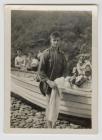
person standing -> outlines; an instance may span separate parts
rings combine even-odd
[[[56,88],[57,85],[56,84],[54,81],[55,79],[60,77],[63,76],[66,68],[66,60],[64,54],[64,53],[61,49],[61,36],[59,32],[53,32],[50,36],[50,41],[51,45],[48,49],[43,52],[40,58],[40,60],[38,69],[38,73],[40,80],[40,89],[42,93],[46,96],[47,102],[46,112],[47,112],[49,104],[50,99],[51,97],[51,93],[52,89]],[[52,128],[52,122],[48,120],[48,117],[47,120],[47,124],[49,128]],[[52,113],[54,113],[53,111]]]

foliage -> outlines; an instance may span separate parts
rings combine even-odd
[[[78,58],[76,57],[80,54],[85,53],[89,53],[91,57],[92,45],[92,19],[91,12],[65,12],[58,11],[60,12],[52,11],[43,12],[41,11],[22,11],[18,10],[20,11],[12,11],[11,18],[11,48],[12,46],[11,53],[11,63],[13,67],[14,63],[14,59],[16,55],[16,52],[17,48],[22,48],[24,54],[26,54],[30,51],[34,52],[32,53],[34,54],[38,53],[39,50],[43,50],[49,47],[49,36],[51,32],[56,31],[60,31],[60,32],[62,36],[62,48],[65,53],[66,57],[68,60],[68,74],[71,74],[72,67],[76,65]]]

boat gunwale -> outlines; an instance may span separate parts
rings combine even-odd
[[[78,104],[88,105],[92,105],[90,104],[86,103],[88,104],[80,102],[76,101],[76,102],[72,100],[69,100],[69,102],[80,103]],[[42,98],[46,97],[44,96],[43,95],[35,91],[35,94],[37,94],[37,93],[41,96],[42,95]],[[27,89],[25,86],[26,91],[27,90],[31,90],[29,91],[34,92],[30,89]],[[83,108],[86,110],[90,110],[91,109],[87,109]],[[40,99],[38,97],[35,98]],[[75,107],[74,107],[74,108],[78,109]],[[81,110],[83,109],[81,108],[80,108]],[[18,86],[20,85],[15,85]],[[24,87],[20,87],[23,88],[24,88]],[[62,102],[64,101],[63,99]],[[71,105],[70,107],[72,107]],[[31,94],[31,96],[32,96],[32,95]]]
[[[83,90],[84,94],[78,93],[79,92],[81,92],[81,90],[78,90],[77,88],[77,93],[73,93],[72,92],[72,91],[76,92],[76,89],[72,89],[66,90],[68,89],[62,89],[62,92],[65,93],[72,94],[73,95],[78,96],[82,96],[88,98],[86,97],[91,98],[91,93],[93,92],[88,91],[84,91]],[[19,78],[16,76],[12,74],[11,73],[11,78],[15,79],[14,78],[17,80],[30,85],[38,87],[39,85],[39,83],[35,81],[32,82],[32,83],[20,78]],[[70,93],[70,92],[71,92],[71,93]]]
[[[26,89],[32,92],[38,93],[39,95],[43,95],[42,94],[35,90],[28,89],[27,87],[23,86],[21,86],[21,87]],[[74,102],[87,105],[87,104],[90,105],[91,105],[91,103],[87,103],[83,102],[85,103],[78,101],[74,101],[70,99],[69,101],[72,102]],[[69,94],[73,96],[75,95]],[[87,98],[86,96],[85,98]],[[90,98],[89,96],[88,98]],[[18,86],[19,86],[19,85],[18,84]],[[83,95],[83,97],[84,97],[84,96]],[[62,99],[63,99],[63,98],[62,97]]]

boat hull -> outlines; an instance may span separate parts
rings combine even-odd
[[[69,90],[63,90],[62,95],[60,109],[60,113],[75,116],[85,118],[91,118],[91,92],[85,91],[79,91],[71,89],[67,89]],[[28,79],[30,78],[23,78],[14,74],[11,74],[11,91],[16,94],[24,98],[32,103],[33,103],[43,108],[46,108],[46,97],[42,95],[39,89],[39,83],[34,81],[33,79],[31,80]]]

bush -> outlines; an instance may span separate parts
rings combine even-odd
[[[77,58],[77,54],[78,55],[82,53],[89,53],[91,56],[92,46],[92,17],[91,12],[46,12],[22,11],[18,10],[20,11],[12,11],[11,18],[11,48],[12,46],[11,53],[11,65],[14,66],[14,59],[16,55],[16,52],[17,48],[22,48],[24,54],[26,54],[30,51],[32,51],[35,55],[39,50],[43,50],[49,47],[50,43],[49,42],[49,36],[51,32],[55,31],[59,31],[62,35],[62,48],[65,53],[66,57],[67,59],[68,57],[68,73],[70,76],[73,65],[76,65]]]

